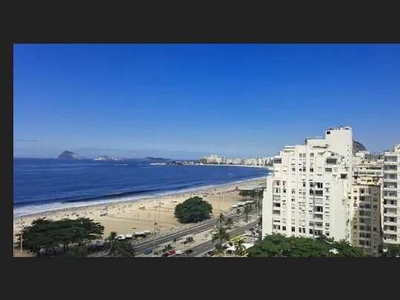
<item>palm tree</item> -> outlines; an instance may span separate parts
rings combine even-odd
[[[221,213],[220,213],[217,219],[217,224],[221,225],[225,223],[226,221],[225,216]]]
[[[238,256],[245,256],[247,254],[246,247],[244,245],[244,240],[241,236],[241,238],[238,238],[232,241],[232,243],[235,247],[235,255]]]
[[[218,228],[217,226],[217,231],[213,234],[212,238],[212,242],[219,240],[219,244],[216,246],[216,250],[222,248],[222,242],[225,240],[229,240],[230,238],[230,236],[228,232],[227,233],[227,228],[223,226],[219,226]]]
[[[251,211],[252,211],[252,207],[249,205],[245,205],[244,210],[244,212],[246,217],[245,221],[246,219],[246,224],[248,221],[248,216]]]
[[[113,256],[115,254],[116,250],[115,248],[116,240],[117,233],[114,231],[112,231],[107,239],[109,242],[109,247],[108,254],[109,256]]]
[[[214,251],[214,255],[217,256],[223,256],[225,252],[225,250],[223,246],[219,244],[217,244]]]
[[[225,224],[228,229],[231,229],[234,223],[232,218],[228,218],[225,223]]]

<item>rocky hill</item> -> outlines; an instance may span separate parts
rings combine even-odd
[[[82,159],[82,157],[76,153],[69,151],[64,151],[64,152],[60,154],[57,158],[60,159]]]

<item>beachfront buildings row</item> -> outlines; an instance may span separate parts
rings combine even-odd
[[[211,155],[203,158],[199,160],[201,162],[199,163],[208,164],[220,164],[233,165],[266,166],[271,165],[273,161],[273,157],[266,157],[244,158],[228,158],[224,157],[213,154]]]
[[[395,146],[393,150],[384,152],[383,171],[383,239],[385,244],[393,244],[400,245],[400,143]]]
[[[280,233],[286,235],[313,237],[324,235],[339,240],[344,239],[356,246],[363,248],[366,252],[375,255],[383,251],[384,243],[399,243],[399,180],[399,148],[384,153],[384,160],[372,160],[366,151],[356,152],[354,145],[352,127],[341,127],[326,129],[324,138],[307,138],[304,145],[286,146],[273,159],[273,167],[274,171],[268,178],[263,200],[263,236],[274,233]]]

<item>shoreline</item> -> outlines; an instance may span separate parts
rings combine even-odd
[[[192,164],[194,165],[189,164],[185,164],[181,166],[212,166],[229,167],[240,167],[257,168],[262,168],[267,169],[272,171],[273,169],[273,167],[271,166],[266,166],[250,165],[246,165],[228,164]]]
[[[94,207],[92,208],[122,203],[134,203],[148,200],[149,201],[155,198],[174,196],[178,196],[189,193],[199,193],[211,189],[228,187],[235,184],[240,185],[244,184],[244,183],[266,179],[268,175],[264,176],[218,184],[207,185],[203,186],[196,186],[181,190],[174,190],[164,191],[152,194],[145,194],[134,196],[129,196],[118,198],[118,196],[112,199],[102,199],[100,197],[98,202],[92,201],[87,201],[83,200],[82,202],[77,201],[75,202],[58,202],[42,204],[36,204],[17,207],[21,210],[24,208],[42,208],[43,210],[18,214],[13,207],[13,219],[43,215],[45,215],[50,213],[66,211]],[[47,208],[43,208],[44,206],[51,206]],[[54,205],[58,205],[58,207],[54,207]]]
[[[186,225],[178,222],[174,215],[175,206],[191,197],[198,196],[212,205],[213,209],[213,218],[220,213],[226,212],[232,210],[232,205],[245,199],[239,194],[237,189],[251,185],[265,185],[265,176],[238,182],[232,182],[216,186],[209,187],[201,187],[194,191],[188,191],[170,195],[154,195],[146,199],[85,206],[83,207],[70,208],[42,213],[33,214],[28,216],[14,217],[13,224],[14,244],[17,240],[17,235],[23,227],[30,226],[31,222],[38,218],[45,218],[56,221],[64,218],[75,219],[81,217],[87,217],[104,226],[104,231],[103,238],[107,237],[112,231],[122,234],[132,233],[135,231],[140,231],[149,230],[153,233],[157,233],[166,232]],[[26,255],[31,256],[23,250],[22,254],[18,249],[14,249],[14,256]]]

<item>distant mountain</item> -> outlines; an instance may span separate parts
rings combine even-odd
[[[60,154],[57,158],[60,159],[82,159],[84,158],[79,155],[73,152],[69,151],[64,151],[64,152]]]
[[[355,153],[361,151],[367,151],[366,147],[362,144],[360,142],[354,141],[353,142],[353,153]]]
[[[101,156],[99,156],[94,159],[94,160],[99,161],[116,161],[120,160],[120,159],[113,157],[105,155]]]

